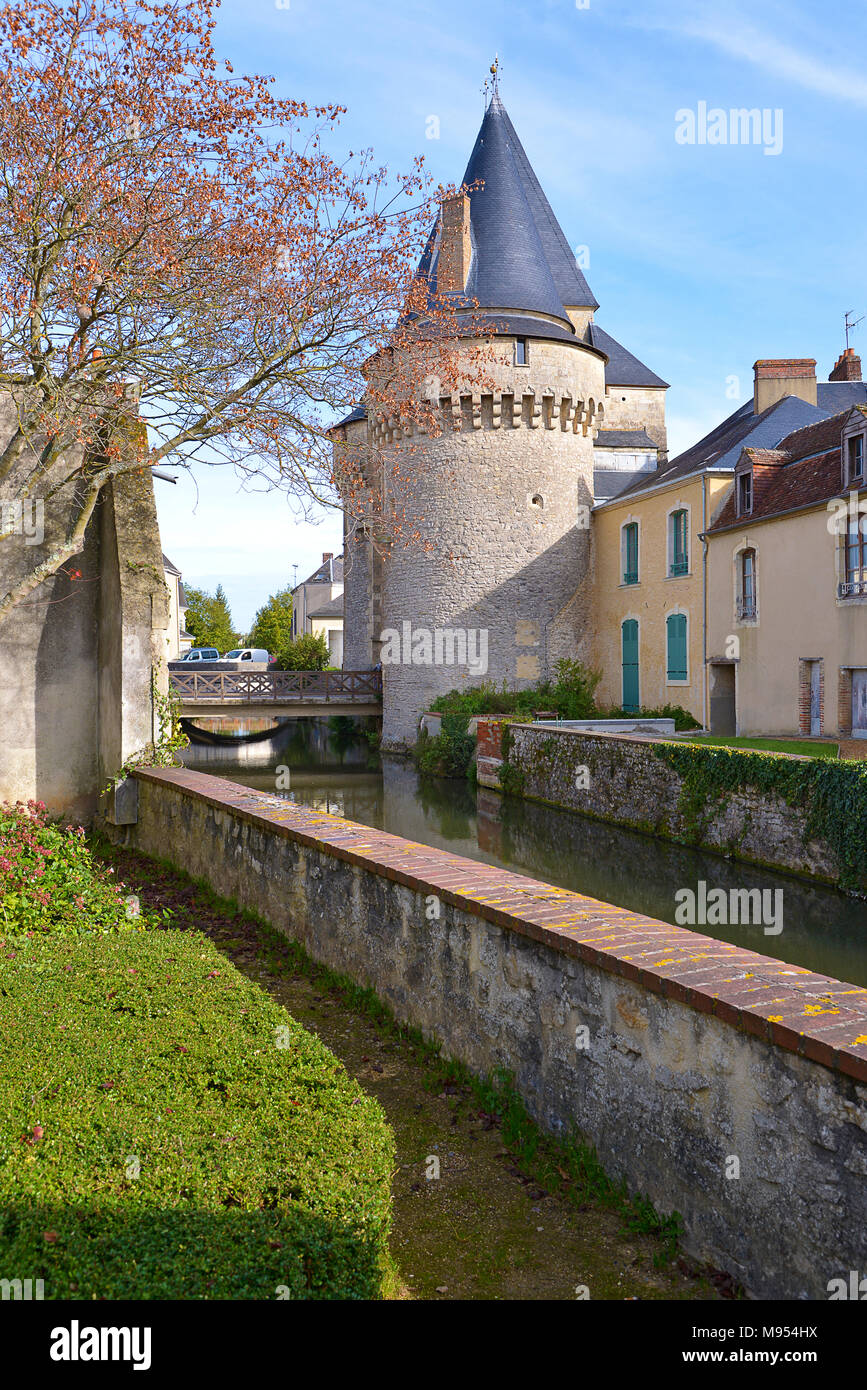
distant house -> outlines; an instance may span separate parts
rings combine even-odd
[[[308,615],[310,630],[315,636],[320,633],[324,635],[331,654],[331,665],[342,668],[343,655],[344,597],[342,592]]]
[[[343,556],[334,557],[333,553],[323,553],[322,563],[307,579],[293,590],[292,634],[294,638],[306,633],[324,633],[329,647],[333,665],[339,667],[343,664],[344,618],[343,611],[344,573]]]
[[[165,581],[169,592],[170,606],[169,626],[166,633],[167,660],[176,660],[194,645],[196,638],[185,629],[185,617],[188,606],[180,571],[163,553],[162,557]]]
[[[857,403],[829,419],[792,431],[773,448],[743,448],[735,467],[733,488],[713,525],[708,528],[708,649],[711,728],[721,733],[837,734],[867,740],[867,519],[864,496],[867,467],[867,404]]]

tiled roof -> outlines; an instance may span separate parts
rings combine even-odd
[[[650,483],[639,478],[624,491],[637,492],[650,485],[664,485],[706,469],[733,470],[743,448],[748,444],[755,447],[773,448],[793,429],[825,419],[827,412],[796,397],[786,396],[756,417],[751,399],[696,444],[656,470]]]
[[[744,449],[742,466],[752,466],[754,480],[753,505],[749,515],[737,517],[734,488],[709,532],[713,533],[733,527],[739,528],[803,507],[822,504],[841,493],[841,433],[851,411],[846,410],[838,415],[795,431],[782,440],[776,450]]]
[[[648,450],[657,451],[657,446],[644,430],[598,430],[593,447],[611,449],[620,448],[646,451]]]
[[[343,592],[308,614],[308,618],[325,618],[338,617],[342,618],[344,614],[344,599]]]
[[[323,562],[302,584],[305,585],[335,583],[342,583],[344,578],[343,567],[343,557],[339,556]]]
[[[366,406],[360,404],[353,409],[349,414],[335,424],[332,428],[337,428],[366,419],[367,411]]]
[[[668,383],[654,373],[636,357],[626,349],[596,323],[590,323],[585,334],[585,342],[606,353],[609,359],[605,373],[606,385],[667,387]]]
[[[650,480],[654,475],[653,470],[637,471],[608,469],[595,467],[593,473],[593,494],[595,503],[599,503],[613,498],[620,495],[636,478],[642,477],[646,480]]]
[[[471,262],[465,292],[477,301],[480,310],[516,310],[545,315],[562,322],[573,338],[565,306],[599,307],[532,168],[500,97],[495,94],[487,108],[462,181],[466,185],[479,184],[470,193]],[[439,221],[432,231],[418,269],[436,286],[439,252]]]

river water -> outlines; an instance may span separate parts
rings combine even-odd
[[[183,753],[185,765],[420,842],[505,868],[674,924],[677,890],[705,882],[708,888],[782,890],[782,932],[766,935],[761,925],[696,927],[699,932],[856,984],[867,986],[867,902],[800,879],[749,866],[604,823],[482,789],[474,792],[465,782],[419,779],[408,760],[372,757],[351,720],[289,720],[271,740],[236,746],[192,746]]]

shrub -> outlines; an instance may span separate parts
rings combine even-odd
[[[275,668],[283,670],[302,670],[317,671],[324,670],[331,665],[331,656],[324,633],[315,634],[305,633],[283,644],[276,654]]]
[[[381,1111],[322,1044],[236,969],[198,932],[168,931],[93,938],[35,938],[0,953],[0,1031],[7,1040],[0,1089],[0,1267],[16,1277],[43,1279],[47,1299],[258,1299],[365,1299],[379,1296],[387,1261],[393,1140]]]
[[[434,699],[429,708],[434,712],[465,715],[469,718],[478,715],[512,715],[529,719],[537,709],[553,710],[562,718],[591,718],[596,714],[593,695],[601,675],[588,669],[580,662],[565,658],[556,662],[554,682],[542,682],[523,690],[508,690],[505,681],[500,689],[491,681],[449,692]]]
[[[135,918],[129,915],[123,883],[115,882],[111,871],[93,861],[83,828],[49,822],[44,803],[34,801],[0,808],[0,933],[15,936],[29,932],[78,935],[82,932],[113,932],[157,924],[161,916],[151,912]]]
[[[629,711],[619,707],[612,707],[598,713],[597,717],[612,719],[635,718],[669,718],[674,720],[676,731],[685,731],[701,728],[700,724],[689,711],[677,705],[666,704],[662,707],[656,708],[650,708],[642,707],[638,710]]]
[[[475,737],[467,732],[468,719],[466,715],[444,714],[442,721],[441,733],[431,737],[424,729],[413,751],[413,758],[417,769],[421,774],[446,778],[465,778],[469,772],[476,744]]]

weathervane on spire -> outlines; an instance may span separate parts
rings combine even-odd
[[[485,99],[490,89],[492,96],[498,96],[498,79],[499,65],[498,54],[495,54],[495,58],[489,70],[491,75],[490,80],[486,78],[483,89]]]

